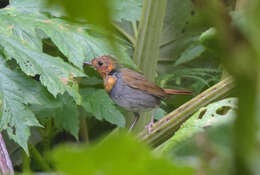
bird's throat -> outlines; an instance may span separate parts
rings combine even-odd
[[[106,91],[109,92],[111,91],[115,84],[117,80],[116,78],[110,75],[107,75],[104,80],[104,86]]]

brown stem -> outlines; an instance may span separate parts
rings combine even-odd
[[[7,150],[6,147],[6,146],[1,133],[0,134],[0,168],[3,175],[8,174],[14,174],[13,166]]]

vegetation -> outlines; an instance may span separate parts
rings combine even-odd
[[[260,155],[258,95],[259,87],[259,65],[260,53],[258,47],[260,43],[259,2],[255,0],[214,0],[210,1],[202,0],[116,0],[102,1],[80,0],[18,0],[2,0],[0,4],[0,126],[0,167],[2,174],[14,173],[29,174],[56,174],[56,173],[97,175],[136,174],[144,175],[149,174],[179,174],[183,175],[202,174],[236,174],[258,175]],[[157,121],[148,133],[146,127],[151,118],[151,112],[143,113],[132,133],[125,132],[133,120],[133,114],[115,105],[103,88],[103,81],[94,69],[88,66],[83,66],[84,62],[103,55],[113,55],[121,65],[143,73],[147,78],[165,88],[188,89],[194,92],[194,96],[171,96],[162,103],[155,117]]]

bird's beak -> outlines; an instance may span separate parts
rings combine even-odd
[[[84,63],[84,64],[91,65],[92,65],[91,62],[87,62],[89,61],[85,62]]]

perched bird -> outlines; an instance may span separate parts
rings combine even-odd
[[[175,94],[181,94],[190,95],[192,92],[184,90],[164,89],[160,87],[154,83],[149,81],[141,74],[135,71],[125,68],[120,68],[114,58],[110,56],[99,56],[101,57],[94,58],[91,63],[87,62],[84,63],[90,65],[96,69],[104,80],[104,85],[105,89],[109,94],[112,99],[117,105],[122,107],[129,111],[134,112],[135,118],[134,122],[132,124],[129,129],[130,131],[134,127],[136,123],[139,118],[139,112],[149,111],[155,108],[159,107],[161,100],[165,99],[168,95]],[[151,126],[153,123],[153,118],[152,120],[148,126]]]

